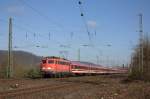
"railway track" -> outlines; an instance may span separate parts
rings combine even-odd
[[[42,92],[50,90],[56,90],[57,88],[57,90],[62,88],[69,87],[75,84],[71,83],[63,83],[63,85],[58,84],[54,85],[46,85],[35,87],[22,89],[12,90],[10,91],[0,92],[0,99],[9,99],[10,97],[14,97],[18,96],[31,94],[35,93]]]

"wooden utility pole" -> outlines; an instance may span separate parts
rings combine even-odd
[[[7,76],[8,78],[13,77],[13,62],[12,49],[12,18],[9,18],[9,31],[8,40],[9,38],[8,43],[8,61],[7,72]]]

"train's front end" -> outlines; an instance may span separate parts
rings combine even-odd
[[[42,61],[41,66],[41,70],[44,75],[50,75],[55,73],[55,60],[50,58],[43,58]]]

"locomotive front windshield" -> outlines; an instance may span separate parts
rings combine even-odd
[[[54,64],[54,60],[48,60],[48,64]]]
[[[42,60],[42,63],[45,64],[46,62],[46,60]]]

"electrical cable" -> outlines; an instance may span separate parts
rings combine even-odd
[[[81,15],[83,22],[84,26],[85,24],[86,31],[88,34],[89,39],[91,42],[91,35],[89,31],[89,30],[85,16],[84,10],[83,9],[82,2],[80,1],[78,2]]]

